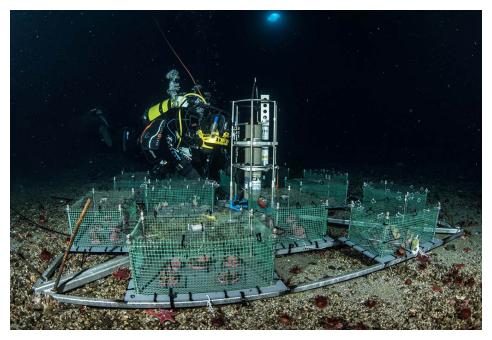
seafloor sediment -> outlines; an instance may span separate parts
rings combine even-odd
[[[35,296],[31,288],[39,276],[30,266],[40,271],[44,270],[53,256],[63,251],[67,241],[65,236],[47,233],[33,227],[11,210],[10,251],[10,321],[12,329],[480,329],[482,325],[482,286],[481,191],[480,184],[461,177],[453,181],[434,177],[430,179],[431,201],[443,204],[441,218],[454,225],[464,227],[465,235],[445,246],[432,251],[428,262],[411,260],[361,278],[314,290],[249,303],[214,307],[214,315],[206,308],[178,309],[173,312],[173,321],[162,322],[148,310],[120,310],[92,308],[59,303],[49,298]],[[46,216],[45,226],[61,231],[66,231],[66,216],[63,210],[65,203],[60,197],[77,197],[108,180],[109,176],[86,184],[81,178],[68,176],[49,180],[16,180],[11,183],[11,207],[38,223],[41,215]],[[277,272],[290,284],[305,282],[328,275],[336,275],[366,266],[365,262],[345,248],[340,248],[287,256],[278,257],[276,263]],[[122,299],[127,283],[124,276],[113,275],[85,286],[71,293],[77,295],[87,295]],[[67,272],[76,271],[92,263],[101,262],[110,255],[98,256],[70,255]],[[360,195],[358,188],[368,173],[351,173],[350,197]],[[371,174],[373,179],[380,179],[386,174]]]

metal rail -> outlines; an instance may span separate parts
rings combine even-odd
[[[119,256],[115,258],[90,268],[82,270],[82,271],[63,276],[60,280],[59,292],[66,292],[77,288],[86,284],[107,276],[120,267],[129,265],[129,256]],[[35,285],[33,288],[36,293],[45,293],[52,290],[56,280],[50,280]],[[57,268],[53,268],[53,274],[56,269]]]
[[[369,274],[414,258],[415,254],[406,256],[390,260],[384,263],[378,263],[366,268],[336,276],[323,278],[315,281],[290,287],[284,291],[276,291],[260,292],[248,295],[225,297],[218,297],[211,299],[195,299],[186,301],[164,302],[138,302],[134,301],[128,302],[121,300],[68,295],[51,291],[53,285],[53,281],[38,283],[33,287],[35,292],[49,295],[60,302],[97,307],[112,308],[180,308],[206,306],[210,303],[217,305],[236,303],[274,297],[287,294],[300,292],[318,288],[342,282],[364,276]],[[84,271],[63,277],[61,287],[63,292],[71,290],[111,274],[117,268],[121,266],[128,265],[129,261],[128,256],[120,256]],[[459,231],[442,239],[442,243],[435,244],[428,249],[429,251],[445,244],[459,237],[463,234],[463,230],[456,229]],[[45,270],[46,276],[50,276],[56,269],[59,262],[59,256],[48,266],[49,272]]]
[[[435,232],[438,234],[455,234],[461,231],[461,229],[459,228],[455,228],[444,223],[439,221],[437,224],[443,226],[441,227],[436,227]],[[343,226],[347,226],[350,224],[350,220],[341,219],[329,218],[327,219],[328,223]]]
[[[48,292],[47,294],[60,302],[96,307],[113,308],[134,308],[174,308],[181,308],[207,306],[209,302],[213,305],[220,305],[236,303],[242,303],[246,301],[252,301],[261,299],[274,297],[286,294],[285,292],[259,293],[261,294],[248,295],[236,297],[205,299],[185,301],[175,302],[171,304],[171,302],[126,302],[122,300],[98,298],[86,297],[62,294]]]

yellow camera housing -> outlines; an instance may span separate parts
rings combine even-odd
[[[216,131],[210,134],[204,134],[202,130],[200,129],[197,133],[202,142],[201,148],[205,149],[210,150],[214,149],[214,147],[219,146],[228,146],[229,142],[229,132],[225,131],[221,137],[218,131]]]

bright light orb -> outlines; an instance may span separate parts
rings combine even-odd
[[[278,13],[274,12],[270,14],[269,14],[267,18],[267,21],[271,23],[277,22],[280,18],[282,16]]]

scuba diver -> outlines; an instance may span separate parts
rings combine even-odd
[[[217,152],[226,152],[223,146],[227,146],[229,142],[229,133],[227,129],[227,121],[219,109],[212,107],[209,103],[210,98],[208,94],[202,96],[199,87],[195,85],[194,92],[180,93],[179,74],[177,70],[172,70],[167,73],[166,77],[169,81],[167,93],[170,97],[147,109],[144,114],[144,120],[146,126],[138,139],[141,148],[145,157],[152,165],[151,176],[155,178],[163,178],[175,172],[188,179],[208,178],[212,157]]]

